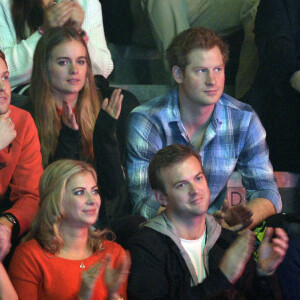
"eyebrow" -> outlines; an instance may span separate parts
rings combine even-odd
[[[173,186],[175,186],[180,183],[187,182],[187,180],[183,180],[185,179],[181,180],[180,180],[174,183]],[[197,173],[194,177],[195,178],[202,174],[204,174],[204,173],[201,169],[201,171]]]
[[[86,188],[84,187],[79,186],[72,189],[72,191],[74,191],[78,189],[82,189],[86,190]],[[98,185],[96,185],[92,187],[92,189],[97,188],[98,188]]]
[[[56,60],[63,59],[70,59],[70,57],[57,57]],[[80,56],[75,59],[87,59],[87,56]]]

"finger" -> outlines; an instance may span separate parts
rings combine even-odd
[[[69,12],[66,12],[58,17],[56,21],[58,27],[61,27],[65,25],[71,17],[71,11],[67,11]]]
[[[289,241],[289,239],[287,233],[281,228],[275,228],[275,233],[277,237],[287,242]]]
[[[125,251],[125,255],[123,260],[122,263],[119,268],[122,273],[127,274],[129,273],[129,271],[131,264],[131,257],[129,251]]]
[[[232,226],[231,225],[230,230],[234,232],[238,232],[246,228],[247,227],[243,226],[243,224],[237,224],[239,225]]]
[[[65,99],[63,102],[63,113],[65,112],[66,115],[68,119],[71,119],[73,113],[71,109],[70,105]]]
[[[118,119],[120,115],[122,107],[122,104],[124,96],[122,94],[119,96],[119,100],[116,106],[115,111],[115,119]]]
[[[121,93],[121,89],[115,89],[112,94],[109,102],[110,107],[114,110],[115,107],[117,102],[118,102],[120,93]]]
[[[213,213],[214,218],[219,219],[223,219],[225,215],[224,212],[223,212],[220,210],[216,211]]]
[[[105,98],[102,103],[102,106],[101,106],[103,110],[106,110],[108,106],[109,102],[108,98]]]
[[[226,211],[227,211],[229,207],[228,200],[226,199],[224,199],[221,209],[222,212],[226,213]]]
[[[230,227],[230,230],[236,232],[238,232],[248,228],[253,222],[253,220],[251,219],[246,221],[245,221],[241,223]]]
[[[286,251],[287,250],[289,245],[288,246],[288,242],[282,239],[278,238],[273,238],[272,241],[274,249],[276,247],[278,247]]]

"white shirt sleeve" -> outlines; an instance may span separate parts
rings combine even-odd
[[[33,56],[37,43],[41,36],[38,32],[34,33],[25,40],[18,42],[16,36],[10,8],[11,3],[10,0],[0,0],[0,48],[5,54],[8,67],[10,74],[10,83],[12,87],[15,87],[22,84],[28,83],[30,80],[32,69],[33,60]]]
[[[80,0],[79,2],[83,8],[85,12],[85,18],[82,27],[86,32],[89,38],[88,44],[87,44],[92,63],[94,75],[98,74],[102,75],[106,78],[109,76],[113,69],[113,63],[110,52],[107,45],[104,32],[102,12],[101,5],[99,0]]]
[[[31,77],[33,61],[33,57],[36,46],[41,36],[38,32],[35,32],[25,40],[18,43],[11,14],[11,0],[0,0],[0,48],[5,54],[10,74],[10,83],[13,88],[19,85],[24,84],[29,82]],[[98,0],[78,0],[85,12],[85,19],[82,26],[89,38],[88,44],[88,48],[92,63],[93,73],[102,75],[106,78],[109,76],[113,69],[113,64],[110,52],[107,46],[104,33],[103,24],[101,5]]]

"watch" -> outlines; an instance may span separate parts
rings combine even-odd
[[[16,238],[18,236],[20,228],[18,220],[17,220],[13,214],[9,213],[4,213],[0,215],[0,217],[5,217],[7,220],[13,224],[12,233],[12,238]]]

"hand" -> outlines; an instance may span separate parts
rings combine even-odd
[[[255,236],[253,232],[247,229],[242,232],[238,237],[233,243],[226,251],[224,255],[221,260],[219,267],[223,273],[232,284],[235,284],[236,282],[241,276],[244,271],[245,267],[253,252],[253,248],[255,240]]]
[[[73,5],[73,7],[71,11],[71,16],[69,20],[65,25],[74,29],[79,32],[81,29],[83,21],[84,21],[85,15],[84,11],[81,6],[77,1],[72,1]]]
[[[127,278],[128,276],[131,264],[131,259],[130,255],[128,251],[126,251],[122,262],[117,269],[113,269],[112,267],[111,256],[107,256],[106,261],[105,277],[105,281],[108,292],[108,299],[113,300],[117,298],[118,300],[118,291],[121,286]]]
[[[1,222],[3,220],[3,222],[5,218],[0,218],[0,262],[3,261],[3,260],[9,252],[11,247],[11,233],[12,233],[11,229],[10,229]]]
[[[45,31],[51,28],[56,27],[61,27],[65,25],[70,19],[72,14],[72,10],[74,5],[73,1],[65,0],[61,2],[46,8],[45,12],[44,17],[43,27]]]
[[[121,89],[115,89],[112,94],[110,99],[109,101],[106,97],[102,103],[102,109],[112,117],[117,120],[119,118],[121,110],[123,98],[123,96],[121,93]]]
[[[290,79],[290,83],[292,87],[293,88],[298,92],[300,93],[300,71],[296,71],[295,74],[294,72]]]
[[[14,130],[15,125],[14,124],[9,116],[10,116],[11,111],[10,110],[4,114],[0,115],[0,137],[1,135],[0,144],[0,150],[4,149],[5,148],[15,139],[16,135],[17,134],[15,128]]]
[[[251,218],[253,214],[251,210],[244,205],[243,204],[239,204],[231,207],[229,207],[227,199],[225,199],[221,208],[221,210],[216,211],[213,215],[221,226],[228,229],[232,231],[239,231],[244,229],[251,225],[253,221]]]
[[[91,298],[94,287],[97,279],[103,271],[104,273],[104,277],[108,292],[108,297],[107,299],[111,300],[116,299],[120,299],[117,296],[117,292],[120,287],[126,279],[128,275],[131,262],[130,255],[126,251],[125,256],[123,261],[117,269],[113,269],[111,265],[111,256],[112,255],[108,254],[100,261],[83,273],[82,280],[82,284],[78,296],[80,300],[88,300]]]
[[[68,127],[74,130],[79,130],[79,127],[77,123],[75,114],[73,112],[71,106],[68,102],[64,100],[62,106],[62,122]]]
[[[272,238],[274,232],[274,228],[267,228],[263,239],[258,249],[258,262],[261,269],[266,274],[274,272],[277,268],[279,264],[283,261],[285,255],[288,248],[288,237],[286,233],[283,229],[279,228],[275,228],[275,232],[276,236]]]

